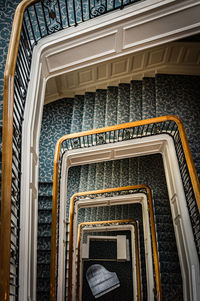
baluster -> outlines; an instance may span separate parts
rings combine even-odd
[[[91,4],[90,0],[88,0],[88,7],[89,15],[89,19],[91,19]]]
[[[27,79],[29,82],[30,67],[28,60],[26,56],[25,51],[23,47],[23,43],[22,45],[21,40],[19,46],[19,51],[21,54],[21,56],[25,66],[27,75]]]
[[[65,0],[66,11],[67,21],[68,27],[70,27],[71,26],[69,21],[69,17],[68,6],[68,0]]]
[[[73,10],[74,18],[75,26],[79,25],[77,24],[76,13],[75,1],[73,0]]]
[[[41,38],[43,37],[40,24],[37,12],[35,5],[36,4],[33,5],[36,18],[39,31],[40,35],[40,39]]]
[[[62,30],[63,28],[62,16],[61,11],[60,4],[60,0],[56,0],[58,1],[58,6],[59,16],[61,28]]]
[[[35,46],[37,43],[37,41],[33,27],[30,16],[29,9],[26,10],[29,22],[32,34],[34,41]]]
[[[80,0],[81,8],[81,16],[82,22],[84,22],[83,9],[83,0]]]
[[[31,41],[29,33],[26,22],[25,18],[24,17],[22,28],[23,33],[24,37],[25,38],[27,38],[23,41],[27,44],[25,44],[25,48],[28,49],[29,47],[30,52],[29,57],[32,55],[30,55],[33,49],[33,44],[32,46]]]
[[[26,83],[26,87],[27,87],[29,80],[29,76],[28,71],[25,65],[24,61],[22,57],[22,54],[19,47],[18,56],[18,58],[17,65],[19,60],[19,63],[23,66],[20,66],[21,72],[22,73],[24,74],[24,79],[25,77],[24,82]]]
[[[46,30],[47,34],[48,35],[49,35],[48,24],[47,25],[46,14],[45,13],[43,1],[41,2],[42,8],[42,9],[44,20]]]

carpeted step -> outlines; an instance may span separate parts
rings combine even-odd
[[[70,132],[73,108],[73,98],[65,98],[45,105],[43,109],[42,123],[40,136],[39,157],[39,177],[41,182],[48,182],[53,180],[53,164],[55,147],[58,139]]]
[[[40,279],[41,282],[41,279],[47,279],[49,278],[50,280],[50,265],[48,264],[42,264],[41,268],[37,270],[37,277],[41,278]],[[46,291],[45,289],[44,287],[44,291]]]
[[[104,162],[104,178],[103,189],[113,188],[112,187],[112,161],[106,161],[108,162]],[[109,215],[110,217],[110,212],[111,208],[109,207],[103,207],[103,219],[106,220]]]
[[[156,96],[157,116],[167,115],[171,114],[176,115],[181,118],[184,124],[189,142],[192,154],[195,164],[199,178],[200,178],[200,159],[198,154],[198,150],[200,149],[200,104],[199,100],[200,98],[200,76],[176,75],[170,75],[158,74],[155,79],[156,83]]]
[[[152,190],[154,201],[154,206],[168,198],[168,193],[165,175],[163,163],[162,156],[161,154],[152,154],[154,155],[138,157],[139,163],[138,161],[139,166],[138,175],[138,184],[144,183],[149,186]]]
[[[174,292],[176,287],[181,290],[181,279],[179,283],[173,281],[173,277],[181,278],[178,255],[175,243],[175,239],[167,188],[162,158],[160,154],[154,155],[99,163],[76,167],[71,167],[68,172],[68,199],[67,212],[69,212],[69,201],[71,196],[78,191],[85,191],[89,190],[140,184],[148,184],[153,191],[154,206],[157,234],[159,241],[158,245],[162,279],[164,279],[166,286],[166,293],[165,300],[179,300],[169,298],[176,296]],[[95,93],[86,93],[85,96],[76,96],[75,100],[66,102],[69,110],[66,118],[68,123],[66,129],[71,127],[71,131],[75,132],[131,121],[155,117],[157,111],[155,99],[155,79],[145,77],[143,81],[133,81],[129,84],[120,84],[119,87],[110,87],[106,90],[99,90]],[[40,241],[38,245],[38,279],[48,279],[48,273],[42,275],[42,264],[46,265],[44,269],[47,273],[47,267],[49,263],[49,245],[51,229],[51,206],[52,184],[49,179],[51,178],[49,171],[51,168],[44,160],[49,154],[48,147],[53,147],[54,153],[54,140],[50,139],[50,143],[42,149],[43,154],[41,166],[45,184],[41,184],[39,188],[39,215],[38,236]],[[140,222],[140,241],[142,240],[143,230],[142,222],[141,205],[137,204],[133,209],[133,205],[122,205],[106,207],[98,207],[79,210],[79,220],[83,221],[109,219],[116,219],[139,218]],[[141,260],[142,264],[142,277],[144,281],[143,287],[146,288],[145,279],[146,275],[144,257],[144,255]],[[160,88],[156,87],[156,95],[157,107],[161,107],[161,97]],[[53,128],[51,123],[47,117],[47,123],[44,127],[43,138],[48,130],[49,125]],[[61,113],[52,106],[54,113],[63,116],[62,107],[60,105]],[[62,136],[59,127],[61,122],[56,119],[58,135]],[[169,292],[167,279],[168,279],[172,289]],[[143,299],[147,300],[146,291],[143,294]],[[38,292],[45,294],[38,285]],[[141,241],[141,252],[145,251]],[[61,117],[61,120],[65,122],[65,118]],[[182,292],[177,295],[182,297]],[[75,105],[72,110],[73,101]]]
[[[163,241],[159,240],[158,245],[159,252],[160,251],[164,252],[168,252],[169,250],[169,252],[173,251],[176,252],[177,250],[176,243],[173,239],[173,241]]]
[[[165,284],[171,284],[173,287],[174,283],[175,285],[180,284],[182,284],[182,279],[179,275],[179,273],[173,273],[169,272],[171,273],[161,273],[161,281],[164,288]],[[166,301],[166,297],[165,295],[165,299]]]
[[[163,231],[158,231],[157,234],[157,239],[160,241],[164,241],[168,242],[169,240],[169,242],[174,240],[175,238],[174,232],[171,232],[165,228],[165,225],[163,225],[163,229],[165,229],[165,231],[161,232]]]
[[[88,181],[88,175],[89,169],[89,165],[85,165],[81,166],[80,182],[79,186],[79,190],[78,190],[75,192],[74,193],[78,192],[78,191],[81,192],[87,191]],[[80,209],[79,212],[85,215],[85,210]],[[84,216],[82,216],[81,219],[82,221],[86,221]]]
[[[163,251],[160,250],[159,253],[159,258],[160,262],[179,262],[178,253],[174,251],[171,251],[173,250],[167,252]]]
[[[104,162],[101,162],[96,164],[96,177],[95,186],[95,190],[103,189],[104,181]],[[97,220],[100,220],[101,216],[102,218],[103,212],[103,208],[101,207],[97,207],[97,211],[96,216],[97,216]]]
[[[44,291],[46,292],[41,291],[37,291],[37,300],[45,301],[49,301],[49,291]],[[45,282],[43,285],[43,282],[42,282],[44,278],[40,279],[40,277],[37,277],[37,280],[41,283],[41,287],[45,287]]]
[[[129,159],[123,159],[125,160],[121,160],[120,163],[120,185],[121,187],[125,186],[128,186],[129,184]]]
[[[95,94],[95,98],[94,115],[93,128],[100,128],[105,126],[105,121],[106,103],[106,95],[107,91],[102,89],[98,89]]]
[[[47,224],[51,223],[51,214],[52,214],[51,210],[47,210],[43,211],[40,215],[39,213],[38,220],[38,224],[44,224],[48,223]],[[39,241],[38,242],[39,244]]]
[[[45,285],[46,282],[50,282],[50,256],[51,232],[52,210],[52,194],[53,182],[40,182],[38,189],[39,190],[38,195],[38,220],[37,253],[37,273],[38,277],[37,284],[37,300],[44,300],[40,298],[44,298],[45,301],[46,295],[49,291],[49,286]],[[44,268],[44,273],[43,271]]]
[[[39,280],[37,286],[38,292],[39,295],[40,293],[40,298],[45,296],[44,300],[48,300],[46,299],[47,297],[47,293],[50,289],[50,287],[49,278],[43,279],[45,278],[41,279],[40,278],[40,282]]]
[[[112,187],[120,187],[120,160],[114,160],[112,163]]]
[[[157,213],[156,218],[156,223],[163,223],[164,224],[173,222],[172,221],[171,214],[170,213],[168,214],[163,215],[163,213],[161,216],[160,214],[158,215]]]
[[[89,164],[88,176],[88,180],[87,191],[95,190],[96,180],[96,164],[91,164],[90,166]],[[95,220],[94,218],[96,217],[97,207],[86,208],[86,214],[85,221],[91,220]]]
[[[119,84],[118,89],[118,100],[117,117],[117,124],[119,124],[129,122],[130,106],[130,84]]]
[[[106,106],[105,122],[105,126],[109,126],[116,125],[117,123],[117,114],[118,96],[118,87],[112,86],[111,86],[107,88]]]
[[[77,192],[80,191],[78,192],[82,192],[87,191],[88,179],[89,165],[82,165],[81,168],[80,180],[79,189]]]
[[[95,97],[95,93],[91,92],[86,92],[84,98],[83,118],[82,123],[82,131],[85,131],[93,129],[94,113]]]
[[[174,232],[173,224],[172,222],[168,223],[158,223],[157,221],[156,226],[157,232],[164,232],[164,231],[172,233],[173,232]]]
[[[143,78],[142,85],[142,119],[146,119],[156,117],[156,106],[155,87],[155,79],[153,78]]]
[[[154,206],[155,214],[156,215],[167,215],[165,214],[170,215],[171,213],[171,209],[169,205],[170,204],[165,205],[165,204],[161,199],[161,205],[156,204],[156,206]],[[169,200],[167,200],[167,204],[168,202],[169,204]]]
[[[136,156],[136,158],[129,158],[129,171],[128,169],[129,175],[129,185],[133,186],[134,185],[138,185],[139,183],[139,160]],[[141,181],[140,184],[142,183]]]
[[[183,299],[182,288],[182,284],[173,284],[173,286],[170,285],[165,283],[162,288],[162,290],[163,300],[167,301],[169,300],[178,301],[182,301]]]
[[[69,168],[68,173],[68,179],[70,179],[71,180],[67,182],[67,206],[66,210],[67,214],[67,219],[68,221],[68,216],[70,205],[70,200],[73,194],[79,191],[80,178],[81,174],[81,170],[82,166],[77,166]]]
[[[45,223],[47,224],[41,223],[43,224],[38,224],[38,237],[43,237],[41,236],[45,237],[49,237],[51,234],[51,223]]]
[[[39,182],[38,188],[39,192],[38,190],[38,196],[43,197],[41,196],[50,197],[52,196],[53,185],[53,182]]]
[[[74,97],[74,101],[73,110],[72,119],[70,133],[77,133],[81,131],[82,129],[83,112],[84,108],[84,96],[82,95],[77,95]]]
[[[134,80],[130,82],[130,110],[129,121],[137,121],[142,119],[142,81]]]
[[[170,261],[172,262],[166,261],[162,261],[160,264],[160,270],[163,271],[161,270],[166,270],[171,273],[177,273],[175,272],[180,271],[180,267],[178,262],[176,261],[177,262]]]

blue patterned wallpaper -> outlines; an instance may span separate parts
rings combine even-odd
[[[5,65],[6,60],[7,56],[8,48],[12,26],[12,23],[16,7],[22,1],[20,0],[0,0],[0,122],[2,121],[2,117],[3,97],[3,81]]]

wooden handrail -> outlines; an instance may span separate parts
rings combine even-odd
[[[79,224],[78,231],[77,241],[78,243],[78,252],[77,271],[77,289],[76,300],[79,301],[80,291],[79,293],[80,285],[80,247],[81,235],[82,227],[87,226],[93,225],[112,224],[122,224],[124,223],[133,224],[135,228],[135,241],[136,257],[136,261],[137,281],[137,289],[138,301],[141,301],[142,299],[141,285],[140,268],[139,249],[138,230],[137,222],[135,220],[129,219],[127,220],[118,220],[102,221],[84,222]]]
[[[23,0],[18,6],[15,13],[10,41],[7,58],[4,75],[4,86],[3,109],[3,128],[2,139],[3,143],[2,148],[2,163],[1,198],[1,229],[5,229],[0,232],[0,300],[9,300],[9,273],[10,259],[11,215],[11,195],[12,173],[12,155],[13,133],[13,117],[14,95],[14,77],[16,64],[21,32],[24,14],[25,10],[30,6],[41,1],[39,0]],[[71,138],[84,136],[98,133],[131,127],[135,127],[140,125],[149,124],[153,122],[159,122],[167,120],[173,120],[177,123],[185,155],[188,168],[196,199],[199,212],[200,212],[200,186],[186,136],[182,122],[175,116],[163,116],[165,117],[160,117],[106,128],[75,134],[65,136],[60,139],[56,146],[56,150],[54,167],[53,205],[53,213],[57,208],[58,176],[58,170],[59,152],[62,141],[64,141]],[[52,230],[57,222],[57,214],[52,222]],[[56,235],[55,231],[51,235],[54,242]],[[52,259],[55,265],[55,256],[52,254]],[[54,292],[54,289],[52,289],[51,296]],[[55,248],[53,245],[54,251],[55,253]]]
[[[157,117],[133,122],[125,123],[107,127],[85,131],[77,133],[70,134],[62,136],[57,142],[55,150],[54,163],[55,164],[59,162],[59,158],[61,146],[63,142],[70,139],[83,137],[85,136],[104,133],[118,130],[123,129],[131,128],[140,126],[168,121],[173,121],[177,124],[186,160],[194,192],[199,212],[200,212],[200,185],[195,167],[191,152],[187,138],[183,123],[177,116],[173,115],[167,115],[165,116]],[[54,164],[54,173],[59,172]]]
[[[174,121],[177,125],[187,165],[196,200],[199,213],[200,211],[200,185],[195,167],[187,138],[185,131],[184,126],[181,120],[177,116],[171,115],[164,116],[143,120],[121,124],[82,132],[65,135],[58,140],[56,144],[54,160],[53,186],[53,196],[52,203],[53,201],[52,214],[52,225],[51,248],[51,270],[50,275],[51,281],[50,285],[51,293],[51,300],[53,301],[55,296],[56,267],[56,235],[57,213],[58,194],[59,174],[59,162],[61,146],[63,142],[74,138],[78,138],[90,135],[99,134],[119,130],[136,127],[145,125],[154,124],[166,121]]]
[[[17,59],[18,51],[23,19],[25,10],[31,5],[40,1],[41,0],[23,0],[18,6],[15,12],[10,41],[4,74],[4,84],[3,107],[3,120],[2,143],[2,167],[1,190],[1,224],[0,239],[0,300],[9,300],[10,264],[10,250],[11,228],[11,195],[12,173],[12,156],[13,134],[13,118],[14,96],[14,78]]]
[[[74,194],[71,198],[70,203],[69,227],[69,256],[68,279],[68,300],[71,301],[72,299],[72,274],[73,252],[73,239],[74,231],[73,227],[74,215],[74,211],[75,199],[78,197],[82,197],[88,195],[96,195],[104,193],[133,190],[144,189],[146,190],[148,196],[148,200],[150,218],[151,232],[153,249],[153,253],[155,272],[156,285],[157,297],[157,301],[158,301],[162,300],[161,285],[160,273],[159,260],[157,245],[156,233],[154,215],[153,209],[153,205],[151,189],[146,185],[141,184],[143,185],[138,185],[122,187],[112,188],[101,190],[82,192]],[[55,283],[50,283],[55,286]],[[55,300],[52,297],[51,300]]]

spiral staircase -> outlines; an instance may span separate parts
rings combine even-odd
[[[94,24],[94,18],[107,14],[117,19],[128,14],[128,30],[132,30],[130,24],[131,7],[138,7],[139,14],[148,14],[148,4],[155,14],[162,4],[158,1],[48,1],[25,1],[17,9],[14,23],[17,29],[13,31],[8,57],[12,62],[6,68],[4,82],[3,139],[2,159],[1,238],[0,300],[95,300],[86,277],[90,265],[99,264],[119,277],[120,286],[100,296],[99,300],[198,300],[199,291],[200,221],[199,211],[200,205],[199,181],[200,171],[199,149],[200,119],[200,77],[195,64],[199,65],[199,53],[181,50],[176,60],[191,60],[190,66],[179,73],[170,65],[176,57],[175,52],[177,45],[166,45],[165,49],[173,48],[172,55],[168,56],[166,50],[161,67],[158,61],[161,52],[157,52],[154,65],[145,71],[139,68],[136,75],[130,70],[115,79],[75,88],[69,97],[69,90],[53,95],[52,90],[56,81],[58,87],[64,85],[76,68],[66,78],[64,73],[50,78],[47,85],[46,102],[43,108],[39,100],[30,102],[32,85],[38,75],[34,73],[34,63],[38,64],[37,47],[43,47],[43,41],[56,34],[77,25],[93,23],[97,33],[99,24]],[[30,107],[36,105],[33,109],[37,117],[32,123],[33,142],[26,158],[27,143],[26,128]],[[190,43],[194,49],[199,42],[197,35],[180,41]],[[120,243],[122,239],[126,250],[123,260],[119,260]],[[47,52],[47,66],[53,71],[51,54]],[[172,1],[166,1],[163,11],[167,13]],[[81,69],[83,78],[88,76],[88,67]],[[45,93],[38,83],[37,90],[43,98]],[[14,51],[13,41],[18,41],[18,52]],[[114,59],[120,66],[123,56]],[[27,172],[30,176],[28,189],[26,184]],[[146,55],[152,59],[156,51]],[[107,37],[112,40],[111,33],[105,33]],[[42,70],[44,78],[48,68]],[[199,4],[186,7],[191,9]],[[97,70],[102,63],[97,62]],[[77,56],[74,50],[74,63]],[[45,59],[41,56],[42,65]],[[59,56],[56,63],[60,64]]]

